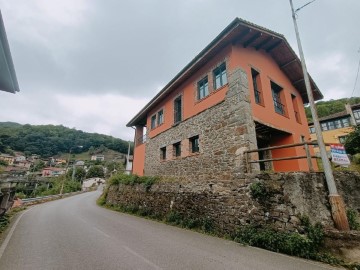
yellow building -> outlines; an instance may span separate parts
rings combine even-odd
[[[360,125],[360,104],[350,105],[348,103],[345,107],[346,109],[345,111],[321,118],[319,120],[322,131],[323,138],[325,143],[332,144],[344,144],[347,135],[353,131],[355,126]],[[309,129],[310,133],[311,141],[316,142],[317,138],[315,131],[314,124],[311,122],[309,122]],[[315,153],[319,152],[319,148],[314,146],[314,151]],[[329,145],[326,150],[330,150]]]
[[[13,165],[15,157],[14,157],[10,155],[4,154],[0,154],[0,160],[2,160],[6,161],[8,165]]]

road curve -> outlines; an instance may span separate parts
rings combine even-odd
[[[116,269],[126,270],[135,269],[139,270],[166,269],[182,270],[186,269],[227,270],[235,269],[268,270],[298,270],[303,269],[312,270],[335,269],[329,266],[287,256],[251,247],[245,247],[236,243],[133,216],[112,211],[98,207],[95,202],[101,192],[97,191],[46,203],[33,207],[24,212],[0,248],[0,270],[47,270],[74,269],[79,270],[104,269],[109,270]]]

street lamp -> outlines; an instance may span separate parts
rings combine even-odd
[[[316,133],[319,148],[324,170],[326,180],[329,192],[329,201],[331,206],[332,214],[333,219],[336,227],[340,230],[349,230],[349,226],[346,214],[344,203],[340,195],[338,194],[330,162],[327,156],[326,150],[316,109],[314,100],[313,95],[311,89],[310,82],[307,70],[303,52],[296,20],[296,16],[295,12],[299,11],[302,8],[315,1],[315,0],[308,3],[294,11],[293,3],[292,0],[289,0],[291,8],[293,21],[296,35],[297,41],[305,83],[307,93],[311,112]]]

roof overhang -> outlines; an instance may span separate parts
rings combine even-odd
[[[20,91],[16,75],[14,66],[11,55],[10,49],[7,38],[4,24],[0,10],[0,90],[13,93]]]
[[[295,88],[299,91],[304,103],[308,103],[308,98],[300,60],[283,35],[277,33],[262,27],[238,18],[236,18],[208,45],[187,65],[136,115],[127,125],[128,127],[138,125],[146,125],[146,115],[156,104],[162,100],[177,87],[221,50],[230,44],[240,44],[244,47],[252,47],[258,50],[263,50],[269,53],[289,79]],[[315,100],[323,99],[323,96],[311,77],[309,75],[311,87]]]

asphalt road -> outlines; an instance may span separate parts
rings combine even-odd
[[[335,269],[326,265],[282,255],[251,247],[245,247],[236,243],[133,216],[112,211],[98,207],[94,201],[101,193],[97,191],[42,204],[31,208],[22,214],[14,224],[7,237],[0,248],[0,270],[18,270],[35,269],[39,270],[66,269],[86,270],[95,269],[136,269],[140,270],[165,269],[205,269],[209,270],[232,269],[273,270],[289,269],[294,270],[303,269],[312,270]]]

